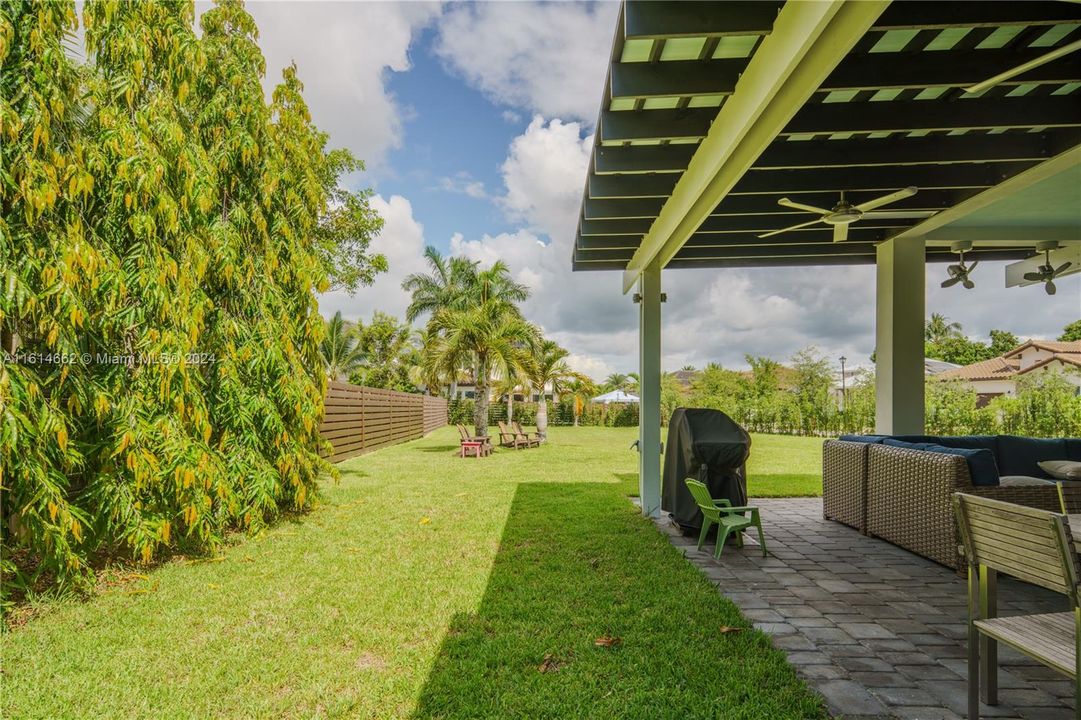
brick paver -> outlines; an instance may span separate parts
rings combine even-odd
[[[966,588],[964,580],[951,570],[881,540],[869,538],[848,527],[823,519],[820,498],[758,499],[771,556],[765,559],[751,537],[742,549],[727,544],[720,562],[713,560],[711,543],[698,552],[695,538],[683,537],[667,518],[657,521],[661,531],[760,629],[772,636],[775,646],[783,650],[800,675],[824,697],[831,713],[853,720],[896,718],[928,720],[958,720],[966,713]],[[1070,682],[1064,677],[1000,645],[1000,705],[981,709],[981,717],[1038,720],[1072,717],[1073,697]],[[999,610],[1002,615],[1069,610],[1067,598],[1002,576],[999,583]]]

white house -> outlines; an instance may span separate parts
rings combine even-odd
[[[1018,378],[1029,373],[1058,372],[1081,391],[1081,341],[1063,342],[1031,340],[998,357],[945,371],[935,375],[935,379],[952,380],[965,380],[975,388],[983,405],[995,396],[1005,395],[1011,396],[1016,394]]]

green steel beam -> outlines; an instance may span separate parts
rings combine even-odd
[[[631,111],[602,111],[598,131],[601,142],[618,142],[638,140],[679,140],[698,139],[705,136],[717,112],[716,108],[698,109],[652,110],[635,112]]]
[[[944,62],[943,53],[935,52],[906,53],[902,60],[894,53],[850,56],[839,65],[819,88],[819,93],[843,90],[871,90],[905,88],[966,87],[1046,54],[1047,48],[1021,50],[973,50],[949,53],[948,62]],[[731,95],[746,65],[746,58],[703,61],[694,60],[651,63],[615,63],[611,66],[610,79],[611,99],[643,99],[657,97],[681,97],[705,95]],[[1072,55],[1040,66],[1006,81],[1002,85],[1039,84],[1062,84],[1081,81],[1081,57]]]
[[[705,138],[646,237],[624,271],[623,292],[632,290],[645,268],[666,265],[760,155],[882,13],[889,3],[878,0],[857,3],[832,0],[825,2],[788,2],[780,8],[771,34],[764,38],[749,62],[740,83],[740,92],[734,93],[720,109]]]
[[[871,29],[877,31],[900,29],[917,29],[963,27],[992,27],[1012,25],[1050,25],[1077,22],[1081,22],[1081,5],[1067,2],[896,2],[885,11]]]
[[[788,136],[816,134],[930,131],[1018,128],[1071,127],[1081,126],[1081,96],[1065,95],[1060,97],[1018,98],[1001,97],[970,99],[964,98],[946,103],[915,100],[899,102],[825,103],[809,105],[800,110],[780,134]]]
[[[721,37],[729,35],[765,35],[771,32],[779,3],[773,2],[740,1],[724,2],[700,2],[696,1],[670,2],[647,0],[634,0],[624,4],[624,40],[684,37]]]
[[[698,146],[689,144],[634,146],[595,146],[593,168],[596,174],[631,173],[677,173],[685,170]]]

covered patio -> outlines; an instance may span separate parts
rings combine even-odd
[[[1022,276],[1044,264],[1072,263],[1064,274],[1081,270],[1081,79],[1081,5],[1065,2],[985,3],[834,2],[625,2],[615,34],[572,261],[576,271],[622,271],[622,288],[640,304],[640,487],[644,513],[656,517],[660,508],[660,412],[662,269],[875,264],[876,268],[877,431],[890,435],[923,431],[923,332],[926,263],[984,260],[1007,260],[1006,287],[1032,283]],[[799,206],[834,211],[824,218]],[[973,274],[981,282],[1002,282],[1002,278]]]
[[[666,520],[657,519],[657,527],[728,598],[785,653],[797,672],[823,697],[831,713],[852,720],[889,717],[928,720],[959,720],[966,713],[966,581],[948,568],[824,518],[820,498],[774,498],[756,500],[768,531],[770,557],[763,560],[751,538],[743,549],[727,548],[721,562],[714,560],[709,544],[699,552],[694,542]],[[1073,686],[1067,678],[1003,646],[1000,650],[999,706],[981,706],[981,716],[1049,720],[1073,718]],[[1003,576],[998,590],[1002,615],[1067,611],[1066,597]]]

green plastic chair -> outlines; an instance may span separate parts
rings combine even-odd
[[[712,498],[706,485],[696,480],[686,479],[686,484],[703,515],[703,522],[697,548],[701,549],[708,533],[715,523],[718,527],[717,539],[714,557],[719,560],[728,536],[735,533],[738,547],[742,547],[741,531],[752,526],[756,527],[764,558],[768,555],[758,508],[749,506],[734,507],[728,500]],[[751,513],[749,518],[744,513]]]

